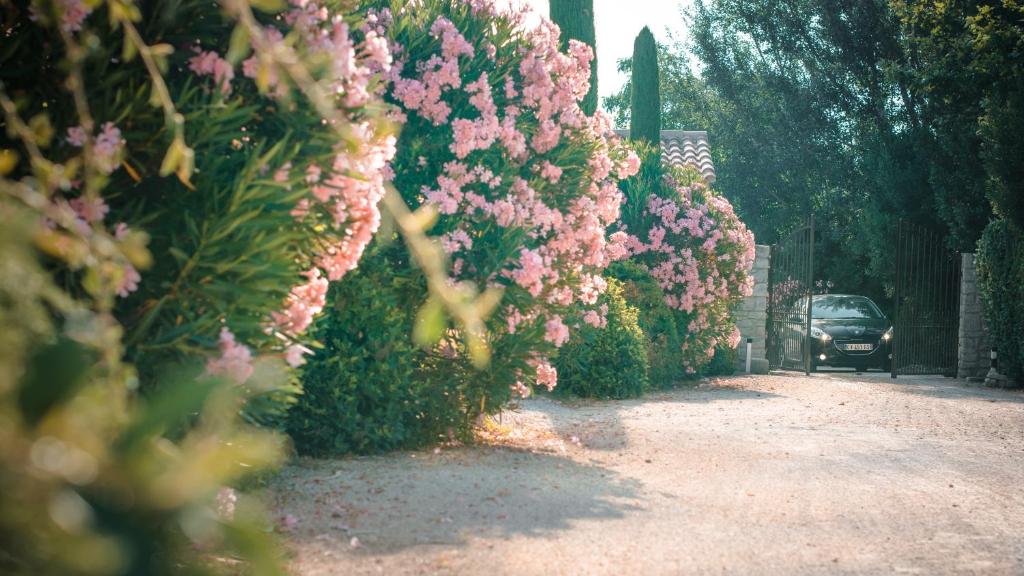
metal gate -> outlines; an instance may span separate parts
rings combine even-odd
[[[800,369],[809,375],[811,366],[809,335],[811,328],[811,310],[813,290],[814,242],[814,221],[812,217],[806,225],[771,247],[771,261],[769,270],[767,351],[770,369]]]
[[[895,250],[896,270],[895,280],[893,358],[891,375],[938,374],[954,377],[957,371],[961,262],[959,253],[946,250],[943,238],[917,225],[901,221],[899,225]]]

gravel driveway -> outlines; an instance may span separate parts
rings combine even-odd
[[[1024,574],[1024,394],[964,386],[962,382],[939,378],[900,379],[896,384],[883,375],[819,374],[812,376],[758,376],[718,379],[692,389],[652,395],[638,401],[562,404],[544,399],[529,400],[492,425],[485,446],[330,461],[299,460],[280,475],[272,494],[277,515],[287,521],[293,573],[309,575],[372,574],[884,574]]]

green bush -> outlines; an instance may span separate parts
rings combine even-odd
[[[644,334],[649,366],[649,380],[651,388],[660,390],[669,389],[694,376],[685,372],[682,348],[686,330],[680,330],[681,314],[667,305],[661,289],[647,271],[634,262],[627,261],[618,263],[609,268],[609,274],[623,285],[623,292],[627,302],[638,309],[638,323]]]
[[[715,350],[714,355],[709,363],[703,368],[702,373],[707,376],[726,376],[733,375],[736,371],[736,367],[738,360],[738,353],[737,349],[722,346],[718,346]]]
[[[979,286],[991,336],[994,344],[998,347],[1000,372],[1020,383],[1024,383],[1024,234],[1005,219],[992,222],[986,229],[980,241],[976,260]]]
[[[414,309],[403,303],[422,298],[425,289],[417,280],[396,276],[382,265],[391,254],[376,247],[344,281],[333,286],[328,296],[328,308],[314,324],[312,334],[323,345],[302,369],[303,394],[288,415],[287,428],[299,453],[318,456],[373,453],[396,449],[415,448],[453,434],[465,436],[470,424],[454,380],[433,377],[427,366],[426,352],[416,346],[411,337],[415,320]],[[388,247],[391,253],[404,248],[393,245]]]
[[[556,364],[559,375],[559,383],[555,391],[560,394],[571,394],[583,397],[618,399],[638,397],[645,391],[649,384],[648,374],[649,370],[645,337],[638,323],[639,310],[626,302],[621,283],[611,278],[607,291],[601,298],[602,304],[608,305],[607,324],[604,328],[584,325],[574,335],[568,344],[561,349]]]

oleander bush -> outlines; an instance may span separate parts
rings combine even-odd
[[[572,40],[567,54],[559,50],[559,29],[546,20],[535,29],[524,26],[525,12],[499,9],[491,1],[431,0],[414,3],[396,0],[369,3],[370,32],[389,39],[397,56],[383,94],[399,111],[391,116],[403,125],[393,163],[395,188],[412,208],[430,208],[437,216],[428,232],[439,239],[453,285],[489,293],[500,302],[486,324],[491,358],[486,370],[479,370],[477,359],[429,301],[401,296],[401,286],[422,281],[405,254],[387,249],[377,262],[381,297],[396,301],[404,318],[413,318],[418,340],[442,341],[426,347],[412,359],[396,357],[411,337],[399,330],[386,333],[394,342],[380,342],[381,362],[413,365],[416,382],[377,380],[372,366],[355,376],[329,374],[338,367],[307,366],[320,379],[369,378],[380,391],[412,386],[426,395],[442,395],[447,386],[459,390],[455,403],[465,410],[455,436],[480,414],[498,411],[514,394],[527,395],[535,384],[553,389],[558,375],[550,359],[570,337],[570,325],[604,322],[597,302],[606,285],[601,273],[610,262],[623,255],[623,235],[609,240],[607,228],[617,220],[622,199],[617,182],[636,171],[637,157],[617,143],[606,116],[587,116],[579,107],[589,88],[591,52],[588,46]],[[342,324],[354,319],[341,312],[354,306],[361,296],[344,286],[337,293],[327,323]],[[423,428],[432,431],[450,425],[447,413],[425,414]],[[383,393],[369,396],[381,404],[362,404],[361,410],[383,412],[392,399]],[[352,438],[338,438],[337,447],[353,446]],[[331,362],[318,355],[313,362]]]
[[[660,288],[665,304],[676,312],[675,320],[681,339],[679,347],[682,352],[680,370],[687,375],[697,375],[714,357],[716,348],[734,348],[739,344],[740,334],[732,317],[732,309],[753,290],[751,271],[755,257],[754,236],[737,217],[730,203],[705,184],[696,169],[662,166],[654,148],[639,146],[643,161],[638,175],[628,180],[623,187],[627,199],[620,228],[628,233],[627,244],[631,262],[647,272]]]
[[[127,359],[139,367],[141,389],[152,392],[166,366],[207,358],[208,369],[245,385],[252,370],[247,359],[256,356],[299,364],[310,341],[303,333],[323,304],[328,281],[340,279],[355,263],[379,223],[378,201],[383,192],[384,171],[395,140],[375,109],[381,105],[371,91],[374,78],[388,69],[391,57],[384,39],[358,31],[359,21],[350,16],[339,29],[313,3],[261,18],[268,40],[287,43],[316,73],[316,79],[341,94],[332,102],[352,126],[344,140],[307,105],[297,105],[289,83],[268,59],[252,52],[245,38],[231,33],[233,22],[215,2],[188,1],[131,5],[128,11],[138,17],[140,33],[156,47],[142,50],[164,73],[168,101],[154,107],[158,93],[145,62],[122,42],[122,26],[106,24],[111,6],[80,4],[73,22],[60,25],[78,30],[85,52],[82,70],[95,129],[86,131],[60,75],[48,73],[65,54],[51,29],[32,25],[26,12],[21,32],[5,42],[5,57],[23,64],[3,67],[0,78],[27,118],[46,110],[53,132],[51,149],[57,157],[72,157],[87,144],[98,153],[107,185],[103,196],[91,197],[72,180],[57,195],[84,225],[109,225],[124,242],[137,244],[147,237],[153,257],[145,276],[130,265],[110,276],[120,290],[114,313],[126,331]],[[298,390],[296,379],[281,368],[282,381],[254,396],[246,412],[260,421],[280,420]],[[347,67],[330,63],[353,54]],[[57,3],[38,2],[40,14]]]
[[[230,487],[279,463],[284,454],[282,437],[250,423],[280,420],[297,388],[291,367],[300,364],[312,342],[304,332],[324,303],[328,284],[353,268],[380,222],[377,206],[393,144],[375,87],[390,65],[389,46],[352,15],[325,11],[311,3],[276,14],[251,13],[245,1],[164,3],[41,1],[4,6],[0,104],[5,130],[0,135],[0,314],[4,324],[0,372],[0,572],[14,574],[278,574],[280,557],[256,505]],[[311,106],[317,90],[329,89],[330,98]]]
[[[609,278],[607,291],[600,297],[600,304],[606,321],[598,326],[582,326],[559,352],[556,365],[559,375],[559,385],[555,390],[556,394],[570,394],[586,398],[619,399],[640,397],[647,389],[649,384],[649,370],[646,338],[638,323],[639,310],[626,301],[621,283]]]
[[[979,287],[993,344],[998,347],[999,370],[1020,385],[1024,385],[1024,235],[1021,230],[1007,220],[994,220],[986,229],[979,243],[976,261]]]

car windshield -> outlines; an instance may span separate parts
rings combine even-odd
[[[813,303],[813,318],[818,319],[881,319],[883,315],[874,303],[869,298],[858,296],[840,296],[829,296],[815,297]]]

